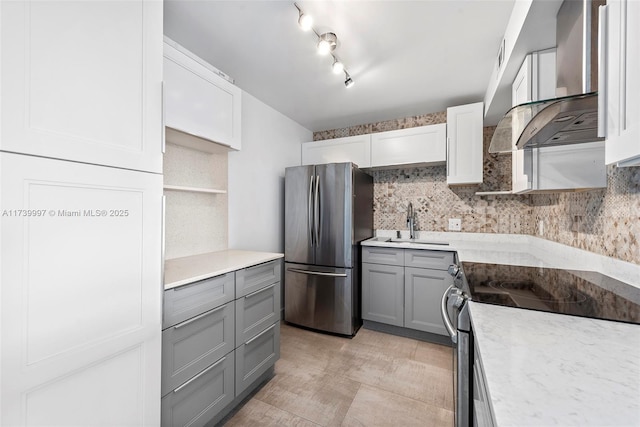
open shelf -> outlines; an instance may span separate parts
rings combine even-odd
[[[227,192],[226,190],[212,189],[207,188],[189,187],[185,186],[167,185],[163,185],[164,190],[174,191],[193,192],[197,193],[216,194],[226,194]]]

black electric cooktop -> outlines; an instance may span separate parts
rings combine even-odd
[[[571,315],[640,324],[640,289],[628,284],[596,272],[510,265],[463,262],[462,268],[470,296],[473,301]]]

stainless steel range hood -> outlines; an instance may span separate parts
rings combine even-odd
[[[565,0],[557,14],[557,67],[556,94],[568,96],[522,104],[512,108],[498,123],[489,148],[489,153],[509,152],[516,149],[531,148],[600,141],[605,138],[598,137],[598,96],[597,92],[598,52],[597,34],[599,29],[597,6],[604,4],[604,0]]]

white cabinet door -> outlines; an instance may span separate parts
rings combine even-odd
[[[160,372],[162,290],[161,265],[162,175],[0,152],[0,172],[1,294],[1,425],[114,426],[151,426],[160,424]]]
[[[357,165],[361,168],[371,167],[371,134],[363,135],[302,143],[302,165],[323,164],[345,162],[351,162]]]
[[[0,150],[161,173],[162,169],[162,2],[140,0],[124,1],[26,1],[0,1],[1,25],[1,125]]]
[[[606,47],[607,65],[605,82],[606,94],[604,98],[606,102],[606,145],[605,158],[606,164],[616,164],[620,166],[635,166],[640,165],[640,9],[640,2],[633,0],[609,0],[607,6],[607,34]]]
[[[371,134],[371,167],[424,163],[446,162],[446,124],[431,125]]]
[[[447,108],[447,185],[483,183],[483,102]]]
[[[215,69],[189,51],[172,41],[165,38],[164,49],[164,80],[165,126],[221,144],[225,145],[237,150],[241,150],[241,89],[216,74]]]

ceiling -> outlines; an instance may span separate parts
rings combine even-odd
[[[332,58],[316,54],[316,38],[313,32],[303,32],[297,24],[298,12],[292,1],[250,1],[164,0],[164,33],[234,79],[238,87],[312,131],[333,129],[442,111],[448,107],[483,100],[495,62],[497,53],[515,0],[333,1],[299,1],[298,5],[314,18],[314,28],[320,33],[331,31],[338,35],[338,45],[335,54],[346,66],[355,83],[350,89],[344,86],[344,74],[336,75],[331,72]]]

